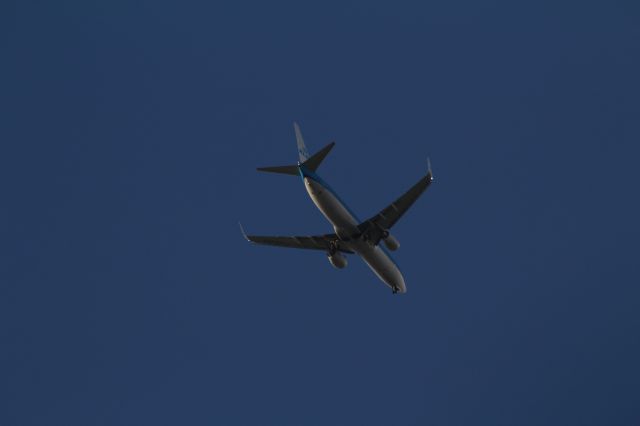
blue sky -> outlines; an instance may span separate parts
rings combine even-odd
[[[125,424],[324,425],[328,424],[409,425],[632,425],[640,423],[640,343],[637,161],[640,153],[640,10],[634,2],[315,2],[10,2],[0,5],[0,392],[2,425],[116,425]],[[295,177],[259,174],[254,167],[296,162],[293,120],[299,121],[310,152],[335,139],[337,145],[318,171],[361,218],[376,213],[424,174],[429,155],[437,180],[393,230],[403,247],[394,255],[405,276],[409,293],[395,297],[356,257],[342,272],[332,268],[322,253],[252,246],[243,241],[236,222],[255,234],[314,234],[332,231]]]

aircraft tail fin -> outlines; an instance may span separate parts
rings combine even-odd
[[[309,159],[310,157],[304,142],[299,126],[295,121],[294,126],[299,157],[299,163],[303,163]]]
[[[302,166],[312,171],[316,171],[319,166],[334,146],[335,142],[330,143],[312,156],[309,155],[303,140],[298,124],[294,122],[294,126],[300,162],[296,165],[274,166],[257,168],[258,171],[295,175],[300,175],[299,167]]]

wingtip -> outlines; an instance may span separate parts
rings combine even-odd
[[[241,223],[242,222],[238,222],[238,224],[240,228],[242,234],[244,238],[248,241],[250,241],[250,240],[247,235]]]
[[[430,180],[433,180],[433,175],[432,168],[431,164],[430,157],[427,157],[428,173],[429,177],[430,175]]]

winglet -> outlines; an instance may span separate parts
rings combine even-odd
[[[428,171],[428,175],[430,176],[430,180],[433,181],[433,174],[430,159],[431,158],[427,157]]]
[[[241,223],[239,222],[238,222],[241,232],[243,236],[247,241],[251,241],[248,237]]]

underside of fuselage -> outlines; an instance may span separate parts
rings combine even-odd
[[[402,293],[407,292],[403,276],[398,267],[388,254],[383,248],[364,239],[360,234],[357,224],[361,222],[338,196],[329,185],[316,174],[300,166],[300,173],[305,185],[307,192],[311,199],[324,216],[333,226],[336,234],[340,240],[338,244],[358,254],[378,277],[395,292]]]

